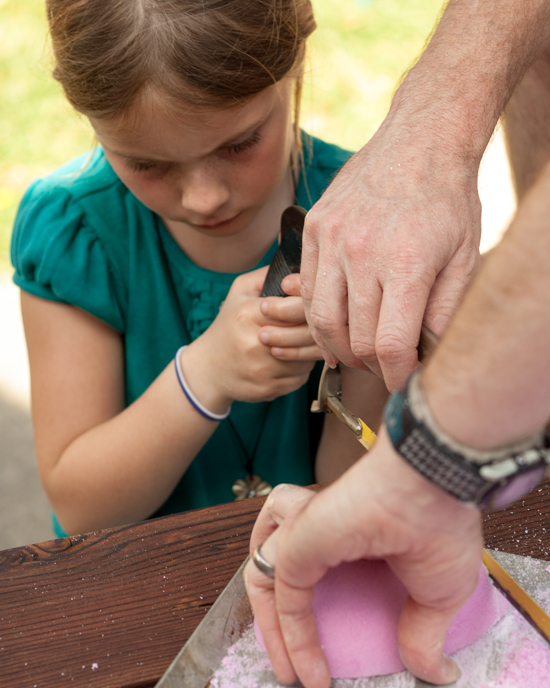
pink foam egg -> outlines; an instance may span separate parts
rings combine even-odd
[[[333,678],[356,678],[395,673],[405,669],[399,656],[396,635],[398,619],[407,596],[406,590],[387,564],[382,561],[361,560],[356,562],[343,564],[330,570],[315,587],[314,607],[320,641],[327,659]],[[479,575],[477,588],[456,616],[447,633],[444,651],[449,654],[473,642],[487,631],[504,614],[509,604],[492,585],[485,569],[482,565]],[[256,635],[264,647],[259,629],[256,624]]]

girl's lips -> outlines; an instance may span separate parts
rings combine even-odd
[[[216,229],[221,228],[231,223],[239,217],[242,213],[238,213],[238,214],[227,220],[222,221],[217,223],[207,224],[195,224],[195,226],[201,229],[208,230]]]

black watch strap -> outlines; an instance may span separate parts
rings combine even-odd
[[[525,494],[543,478],[550,460],[550,443],[548,431],[538,433],[536,442],[520,448],[516,447],[507,454],[500,450],[489,456],[481,462],[474,461],[458,451],[449,442],[442,441],[414,411],[411,405],[410,386],[418,383],[416,371],[409,379],[405,391],[392,394],[386,405],[384,412],[385,425],[393,446],[402,457],[423,476],[446,492],[462,502],[475,504],[485,510],[501,508]],[[477,451],[464,447],[464,451],[472,454]]]
[[[485,485],[487,481],[479,475],[478,467],[468,462],[460,455],[443,446],[423,423],[414,419],[406,394],[398,392],[391,395],[384,412],[384,418],[391,441],[398,453],[422,475],[445,491],[463,502],[473,502]]]

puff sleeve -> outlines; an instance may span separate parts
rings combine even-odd
[[[124,295],[106,250],[93,226],[83,204],[73,197],[69,189],[53,184],[47,178],[33,183],[22,199],[15,222],[11,248],[11,258],[15,270],[14,281],[21,289],[38,297],[79,307],[105,322],[119,332],[124,332]]]

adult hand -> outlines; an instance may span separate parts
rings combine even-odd
[[[250,563],[244,571],[247,591],[277,676],[283,683],[293,683],[298,677],[306,688],[329,688],[330,674],[318,639],[312,607],[313,587],[330,567],[364,558],[385,558],[409,592],[398,626],[398,643],[403,662],[412,673],[424,680],[437,684],[447,684],[459,678],[458,668],[442,651],[445,633],[454,616],[475,588],[482,549],[481,520],[478,510],[460,504],[423,478],[397,455],[383,430],[375,448],[328,488],[316,495],[307,490],[287,486],[274,490],[263,509],[252,534],[251,548],[263,541],[262,554],[277,567],[274,582]]]
[[[189,385],[201,402],[214,412],[223,412],[233,400],[252,402],[269,401],[299,388],[306,382],[315,362],[312,358],[288,360],[279,360],[272,355],[270,348],[260,341],[259,334],[261,327],[281,324],[267,317],[260,311],[262,300],[260,296],[268,268],[262,268],[240,276],[235,279],[218,315],[210,327],[183,352],[181,362]],[[292,333],[289,327],[289,338]]]
[[[423,319],[438,336],[444,331],[479,263],[480,204],[477,192],[477,166],[453,153],[452,142],[441,141],[429,132],[388,117],[373,139],[347,163],[306,218],[301,272],[302,292],[307,316],[314,338],[328,362],[341,361],[350,366],[367,367],[384,378],[390,390],[398,388],[417,364],[416,348]]]
[[[316,344],[306,320],[303,301],[300,295],[300,274],[290,274],[282,282],[283,291],[289,295],[285,298],[277,297],[266,297],[260,305],[262,314],[277,324],[266,325],[261,328],[259,334],[260,341],[267,346],[270,346],[272,355],[280,360],[302,360],[317,361],[323,358],[322,352]]]

